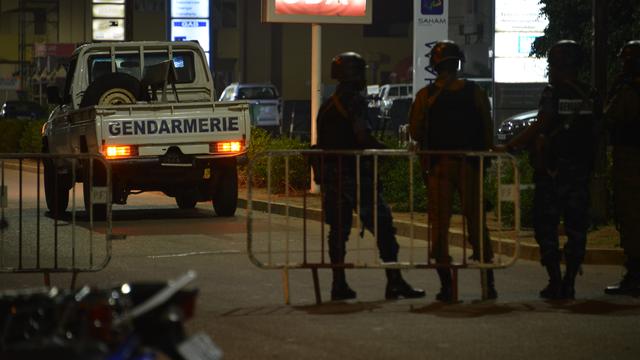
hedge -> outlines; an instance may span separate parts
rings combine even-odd
[[[309,144],[285,137],[271,137],[267,131],[259,128],[252,128],[251,135],[251,142],[248,153],[249,161],[253,162],[252,186],[266,187],[268,178],[268,161],[266,156],[259,156],[259,154],[271,150],[280,150],[309,149]],[[298,192],[309,188],[310,182],[310,171],[307,163],[303,156],[291,156],[289,159],[289,192]],[[284,157],[277,156],[272,159],[271,170],[271,189],[272,193],[285,193],[285,162]],[[242,165],[239,170],[240,180],[241,183],[246,183],[248,179],[247,169],[247,165]]]
[[[37,153],[41,152],[41,129],[45,121],[45,119],[33,120],[0,119],[0,152],[5,153]]]
[[[409,211],[409,163],[406,157],[379,157],[379,172],[383,186],[384,197],[394,211]],[[249,159],[254,161],[253,170],[253,186],[266,187],[267,181],[267,158],[257,155],[268,150],[291,149],[308,149],[310,144],[283,137],[271,137],[265,130],[254,128],[251,135],[251,144],[248,155]],[[295,193],[309,188],[309,167],[301,156],[290,157],[290,166],[289,191]],[[420,164],[416,157],[413,166],[413,205],[414,211],[427,212],[427,192],[422,178]],[[486,172],[484,187],[485,195],[485,207],[488,212],[494,210],[497,199],[497,190],[495,175],[497,167],[494,161],[488,168]],[[272,193],[284,193],[284,161],[282,157],[272,159]],[[532,215],[533,189],[523,189],[521,193],[521,223],[523,227],[530,227],[532,222]],[[519,154],[517,158],[521,184],[531,184],[533,171],[528,163],[528,154]],[[504,202],[502,208],[502,215],[504,223],[513,225],[513,203]],[[513,183],[513,171],[509,165],[505,165],[502,170],[502,184]],[[461,209],[459,195],[454,195],[453,213],[460,213]],[[247,168],[243,165],[240,169],[241,182],[247,182]],[[391,148],[399,148],[394,141],[388,141],[387,145]]]

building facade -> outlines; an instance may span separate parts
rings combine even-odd
[[[216,74],[218,89],[233,81],[250,82],[271,82],[277,85],[285,99],[309,99],[310,88],[311,25],[307,24],[273,24],[261,22],[261,5],[259,0],[209,0],[212,32],[211,43],[212,68]],[[105,0],[0,0],[0,40],[4,46],[0,50],[0,77],[5,78],[22,74],[29,78],[42,73],[45,68],[50,72],[56,70],[58,65],[64,62],[65,51],[54,51],[38,44],[78,44],[94,40],[93,25],[97,18],[92,6],[104,4]],[[331,84],[328,67],[333,56],[344,51],[357,51],[369,62],[368,79],[370,83],[411,82],[413,0],[408,0],[374,1],[373,25],[322,25],[322,84]],[[490,77],[488,51],[492,43],[491,2],[479,0],[452,0],[450,4],[449,34],[451,38],[464,46],[469,58],[467,69],[474,76]],[[168,40],[171,0],[122,0],[114,2],[123,4],[124,40]]]

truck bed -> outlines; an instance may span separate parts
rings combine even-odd
[[[98,106],[78,110],[70,114],[72,142],[84,135],[89,150],[97,150],[103,145],[113,145],[124,144],[151,147],[160,146],[166,150],[167,146],[178,145],[184,154],[208,153],[195,144],[208,144],[220,141],[243,141],[247,143],[250,131],[250,118],[247,102],[194,102],[192,103],[140,103],[129,105]],[[94,132],[96,136],[87,136],[89,132]]]

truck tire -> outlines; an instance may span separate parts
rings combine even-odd
[[[198,198],[196,193],[185,191],[186,192],[182,192],[178,193],[175,197],[176,203],[179,208],[180,209],[187,210],[194,209],[197,203]]]
[[[130,75],[122,73],[110,73],[100,77],[92,82],[87,88],[80,103],[80,107],[84,107],[96,105],[109,105],[132,104],[141,98],[141,85],[139,80]]]
[[[236,159],[232,157],[232,161],[226,162],[216,170],[218,178],[216,182],[217,186],[214,193],[215,194],[212,200],[214,210],[218,216],[225,217],[229,217],[234,216],[237,207],[238,191],[238,183]]]
[[[93,160],[88,160],[83,168],[83,197],[85,209],[87,213],[87,220],[90,216],[91,203],[90,196],[91,182],[95,188],[95,186],[106,186],[106,170],[100,162],[94,161],[93,168],[93,178],[91,178],[89,171],[89,161],[93,161]],[[106,204],[93,204],[93,221],[104,221],[106,218]]]
[[[57,175],[53,159],[43,159],[44,169],[44,178],[45,200],[50,213],[55,217],[58,217],[64,213],[65,213],[69,203],[69,198],[70,180],[68,175]]]

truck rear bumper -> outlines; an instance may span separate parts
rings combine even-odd
[[[163,163],[158,157],[120,160],[110,160],[114,185],[129,190],[156,191],[172,192],[172,189],[197,185],[214,180],[217,172],[224,166],[235,166],[245,155],[232,157],[218,158],[195,158],[189,163]]]

